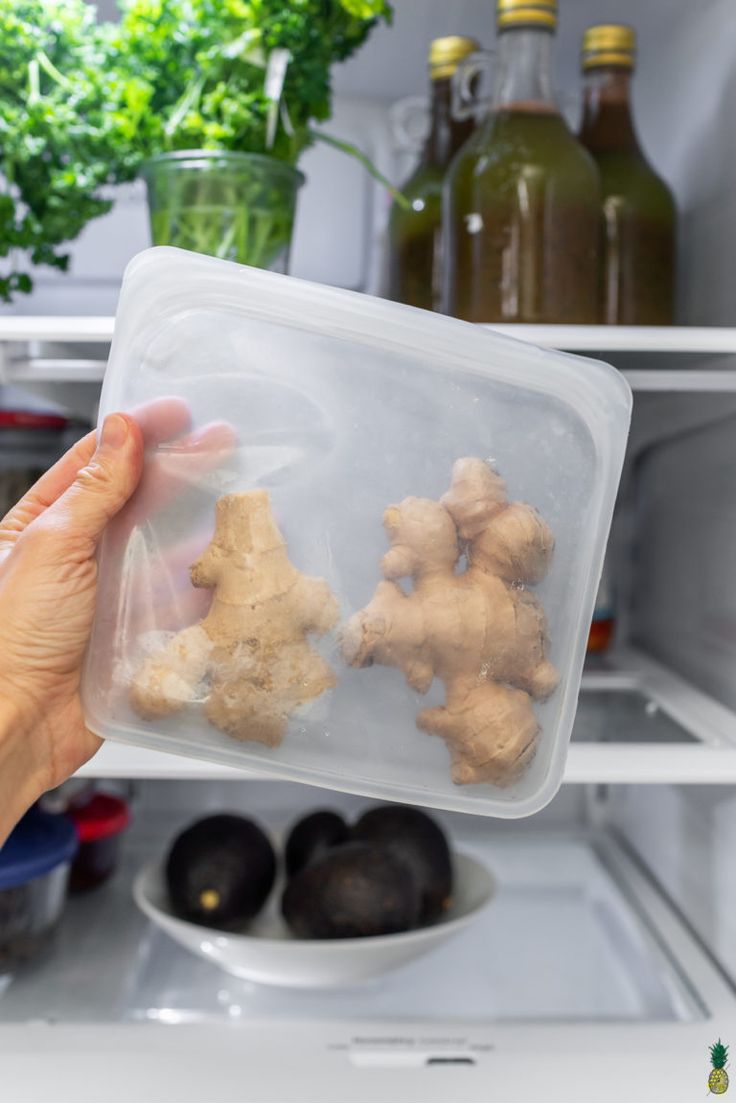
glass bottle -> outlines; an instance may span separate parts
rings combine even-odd
[[[487,117],[454,159],[448,174],[443,203],[445,266],[443,305],[445,312],[473,322],[590,323],[597,321],[597,290],[600,223],[600,182],[594,161],[567,127],[554,100],[551,78],[551,57],[556,18],[556,0],[497,0],[498,49],[494,96]]]
[[[594,654],[605,652],[610,646],[615,631],[615,602],[613,589],[609,573],[608,561],[606,557],[596,599],[595,606],[587,644],[587,653]]]
[[[474,124],[471,119],[455,120],[451,114],[452,77],[460,61],[480,48],[474,39],[458,36],[435,39],[430,46],[429,61],[431,84],[431,117],[429,134],[419,164],[400,189],[411,203],[411,210],[406,210],[394,203],[389,220],[388,298],[426,309],[439,309],[441,293],[441,197],[443,180],[451,159],[471,134]]]
[[[672,324],[674,316],[676,212],[672,193],[649,164],[639,144],[631,110],[630,95],[636,43],[634,29],[621,25],[598,25],[586,29],[583,42],[584,103],[580,139],[595,158],[601,174],[605,232],[603,254],[600,321],[610,324]]]

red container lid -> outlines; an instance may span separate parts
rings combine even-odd
[[[71,807],[68,812],[75,825],[81,843],[94,842],[120,833],[128,826],[130,819],[129,807],[123,799],[107,794],[98,793],[81,805]]]
[[[52,430],[60,431],[66,428],[69,420],[61,415],[37,413],[32,411],[14,410],[0,410],[0,428]]]

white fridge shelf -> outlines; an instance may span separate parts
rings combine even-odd
[[[489,327],[504,334],[542,346],[575,352],[602,351],[648,352],[659,354],[699,353],[705,355],[736,354],[736,327],[661,326],[545,325],[497,324]],[[62,316],[0,315],[0,342],[46,341],[93,342],[110,342],[115,320],[112,316]]]
[[[71,316],[63,315],[55,316],[33,315],[1,315],[0,320],[0,342],[5,344],[38,341],[84,343],[103,343],[111,341],[114,327],[114,316]]]
[[[736,327],[671,327],[514,325],[488,326],[501,333],[545,347],[586,354],[608,360],[621,368],[635,391],[656,392],[736,392]],[[100,359],[98,350],[88,360],[80,355],[80,345],[108,345],[113,335],[114,318],[110,316],[0,316],[0,382],[78,382],[99,383],[104,373],[104,359]],[[50,344],[55,346],[53,357],[43,349]]]
[[[621,651],[603,667],[584,674],[580,705],[564,778],[565,783],[698,784],[736,784],[736,719],[732,712],[667,669],[637,651]],[[80,775],[104,778],[241,779],[244,772],[213,763],[171,755],[121,743],[107,742],[96,757],[79,771]]]
[[[684,353],[696,353],[704,355],[736,354],[736,327],[564,325],[497,324],[487,327],[507,335],[539,345],[574,352],[615,351],[673,355]]]

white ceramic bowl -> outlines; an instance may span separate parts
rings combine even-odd
[[[246,934],[234,934],[200,926],[176,917],[171,911],[162,870],[158,863],[149,864],[137,876],[133,889],[136,902],[149,919],[187,949],[217,964],[231,974],[263,984],[293,987],[328,987],[347,986],[374,978],[426,954],[463,930],[488,903],[493,893],[493,881],[485,867],[467,854],[456,854],[453,904],[441,920],[431,926],[391,935],[339,940],[299,940],[291,935],[279,913],[280,891],[274,892],[265,910],[250,926]]]

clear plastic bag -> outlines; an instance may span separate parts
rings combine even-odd
[[[542,350],[439,315],[170,249],[152,249],[135,258],[126,273],[99,413],[133,411],[148,441],[144,477],[135,497],[105,535],[100,557],[97,613],[82,688],[88,723],[100,736],[211,760],[249,770],[383,798],[505,817],[529,815],[549,801],[561,783],[593,607],[628,431],[632,395],[624,379],[608,365]],[[456,625],[446,641],[416,594],[410,608],[428,623],[414,638],[423,663],[420,677],[389,663],[365,643],[376,625],[362,614],[375,592],[391,534],[404,549],[389,556],[399,636],[417,579],[401,576],[403,556],[415,566],[432,553],[431,526],[414,525],[415,549],[406,552],[407,498],[426,498],[439,521],[456,462],[468,456],[486,462],[472,472],[500,472],[511,503],[529,503],[555,539],[550,568],[537,583],[522,569],[491,583],[524,615],[541,602],[548,620],[549,658],[560,678],[547,700],[520,701],[539,727],[522,767],[493,783],[472,781],[484,771],[462,770],[463,738],[454,738],[455,780],[448,750],[454,742],[418,730],[417,717],[462,696],[450,667],[503,697],[495,734],[508,692],[522,695],[512,662],[474,653],[460,660],[466,641]],[[258,604],[277,588],[264,543],[271,545],[281,533],[294,571],[326,583],[318,593],[319,614],[303,621],[326,632],[293,632],[281,606]],[[456,515],[458,563],[434,584],[432,607],[476,611],[470,595],[453,596],[475,546]],[[253,692],[268,714],[294,662],[280,746],[242,737],[263,735]],[[233,739],[215,699],[229,706],[247,692],[250,703]],[[188,650],[181,668],[181,630],[194,628],[197,648],[204,638],[197,624],[209,615],[205,657]],[[492,603],[486,619],[505,656],[509,640]],[[216,513],[230,535],[212,548]],[[362,632],[364,668],[356,668],[356,632]],[[327,586],[336,601],[333,618],[325,612]],[[313,672],[331,670],[319,689]],[[229,600],[241,604],[232,614],[220,610]],[[249,584],[258,595],[248,617]],[[244,511],[234,528],[225,516]],[[146,701],[135,691],[144,676]]]

